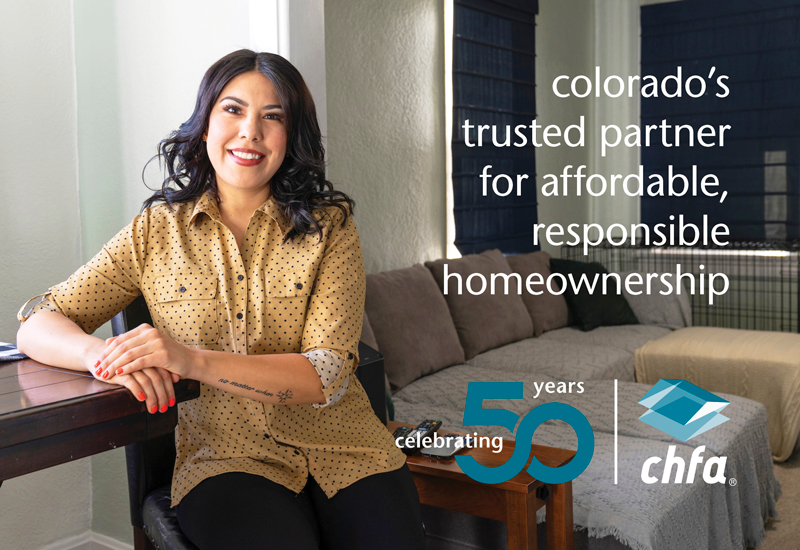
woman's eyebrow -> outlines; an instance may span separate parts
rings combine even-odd
[[[240,99],[233,96],[227,96],[219,101],[231,100],[247,108],[249,105],[248,103]],[[278,104],[265,105],[267,106],[262,107],[262,110],[278,109],[282,109],[282,105]]]

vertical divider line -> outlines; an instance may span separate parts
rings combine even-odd
[[[618,379],[614,379],[614,384],[614,484],[618,485]]]

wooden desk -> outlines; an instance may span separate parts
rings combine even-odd
[[[173,430],[177,422],[177,406],[170,407],[167,412],[151,414],[145,410],[145,403],[137,401],[127,388],[98,381],[91,374],[47,366],[27,358],[21,361],[0,363],[0,485],[4,480],[168,433]],[[175,385],[176,401],[181,402],[199,397],[200,390],[199,383],[193,380],[182,380]]]
[[[508,550],[535,550],[537,546],[536,511],[546,505],[547,546],[549,550],[574,550],[574,540],[572,504],[572,482],[545,486],[550,490],[546,502],[537,497],[537,489],[546,485],[533,478],[523,469],[517,476],[504,483],[492,485],[477,482],[462,472],[454,458],[443,460],[424,457],[417,453],[406,460],[414,478],[422,504],[438,507],[505,522],[507,526]],[[513,453],[514,441],[504,439],[502,452],[494,454],[490,448],[474,448],[458,453],[472,455],[480,463],[486,466],[494,467],[505,463]],[[531,445],[532,453],[546,466],[557,467],[566,463],[574,456],[575,451],[536,445]],[[393,433],[398,426],[414,426],[391,421],[386,426]],[[461,433],[440,429],[439,435]]]

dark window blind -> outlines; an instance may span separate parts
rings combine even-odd
[[[512,141],[518,141],[512,129],[519,124],[528,126],[535,117],[535,16],[539,10],[536,0],[455,0],[454,11],[453,72],[453,113],[452,170],[456,235],[455,244],[462,255],[478,253],[495,247],[508,254],[521,253],[535,250],[532,237],[533,225],[537,220],[535,149],[530,143],[525,147],[494,147],[490,132],[484,132],[483,147],[466,147],[462,125],[467,118],[474,127],[470,141],[474,143],[478,125],[497,125],[499,143],[505,142],[505,127],[510,124]],[[490,175],[507,174],[513,179],[515,191],[504,197],[493,194],[489,179],[489,193],[483,197],[480,175],[485,165],[491,165]],[[527,173],[529,178],[522,183],[522,196],[516,196],[516,176]],[[505,182],[499,188],[505,192]]]
[[[795,0],[688,0],[681,2],[644,6],[641,10],[641,75],[653,74],[660,79],[682,67],[684,80],[692,74],[707,76],[712,67],[716,67],[715,75],[728,74],[729,97],[721,98],[714,96],[719,90],[715,83],[701,98],[641,98],[641,124],[659,124],[665,117],[670,124],[690,124],[696,129],[704,124],[733,126],[725,135],[725,146],[709,148],[684,146],[668,148],[658,144],[642,148],[642,161],[646,178],[654,172],[666,177],[667,165],[673,165],[676,172],[690,174],[692,165],[698,165],[698,181],[707,173],[716,174],[728,196],[723,204],[712,198],[643,198],[641,208],[643,224],[669,223],[669,215],[684,214],[688,222],[699,223],[705,213],[712,223],[725,223],[730,227],[732,240],[800,239],[800,179],[798,170],[800,135],[800,2]]]

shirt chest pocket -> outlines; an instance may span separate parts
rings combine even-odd
[[[307,281],[304,272],[288,271],[264,272],[265,289],[269,298],[303,298],[307,300],[311,293],[311,289],[313,285],[313,281]]]
[[[154,288],[154,298],[159,314],[164,321],[171,337],[178,342],[189,345],[218,343],[220,336],[220,328],[218,310],[218,281],[215,276],[190,272],[177,272],[156,277]]]
[[[266,319],[268,327],[268,334],[272,349],[278,350],[299,351],[303,333],[313,285],[313,279],[309,279],[307,272],[299,271],[284,271],[264,270],[264,283],[266,294]]]

